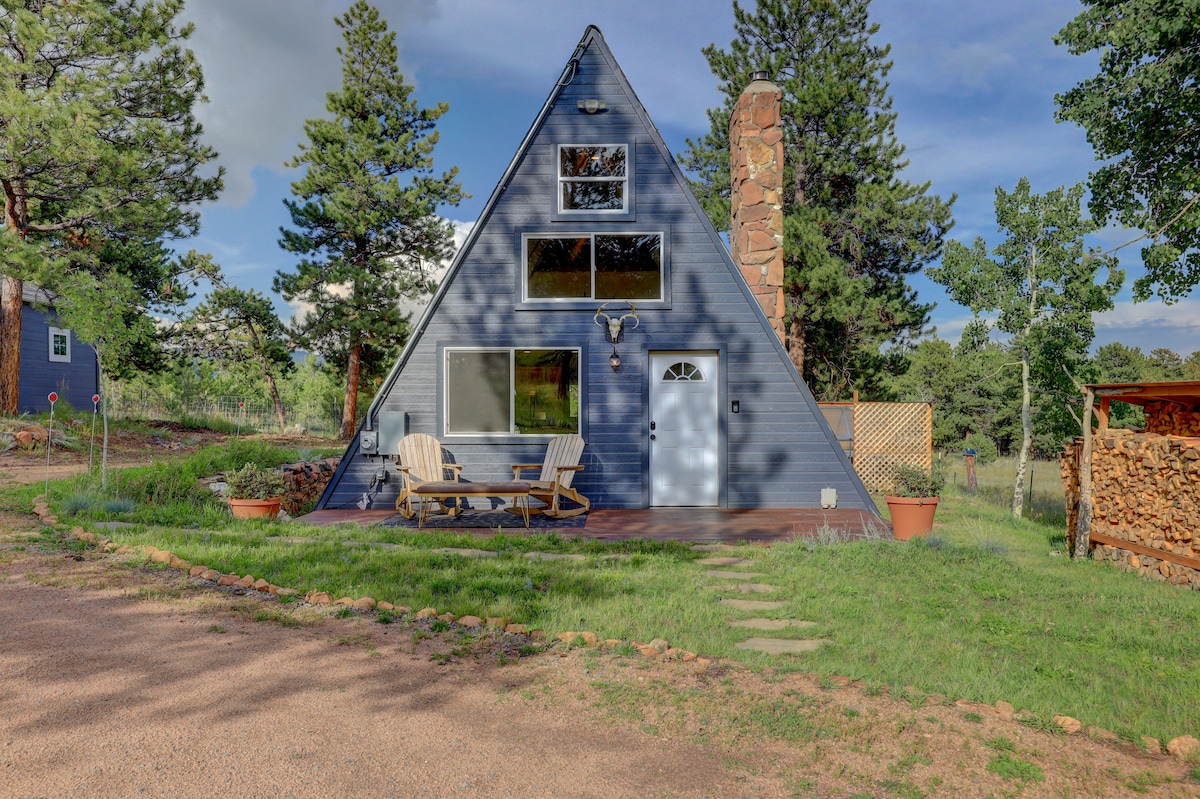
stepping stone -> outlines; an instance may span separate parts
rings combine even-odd
[[[775,586],[758,583],[740,583],[736,584],[729,584],[718,586],[720,590],[732,591],[743,593],[771,593],[778,590]]]
[[[733,545],[725,544],[695,544],[690,547],[691,550],[696,551],[718,552],[727,551],[732,551],[736,549]]]
[[[470,558],[481,558],[498,557],[498,552],[483,550],[468,548],[439,548],[432,551],[445,554],[454,554]]]
[[[762,630],[778,630],[790,627],[804,628],[817,626],[817,622],[795,619],[777,619],[755,618],[753,619],[729,620],[729,626]]]
[[[587,560],[587,556],[580,554],[567,554],[535,552],[526,553],[524,557],[531,560],[552,561],[566,560],[577,561],[583,561]]]
[[[737,649],[758,651],[769,655],[810,653],[817,650],[824,643],[828,642],[823,639],[812,639],[798,640],[763,638],[752,638],[735,645]]]
[[[697,564],[709,566],[738,566],[750,563],[752,561],[737,557],[713,557],[696,560]]]
[[[724,579],[741,580],[750,579],[756,577],[763,576],[763,573],[755,572],[746,572],[715,570],[710,570],[705,572],[706,576]]]
[[[753,611],[756,610],[775,610],[786,606],[787,603],[783,601],[765,601],[733,599],[722,599],[719,604],[739,610]]]

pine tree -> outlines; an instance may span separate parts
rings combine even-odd
[[[395,36],[375,8],[359,0],[336,22],[343,31],[341,91],[328,94],[326,107],[331,117],[306,121],[307,140],[289,166],[306,169],[305,176],[291,185],[295,200],[285,200],[296,230],[282,229],[281,247],[302,257],[293,273],[278,272],[273,285],[287,299],[307,303],[312,309],[294,321],[292,330],[298,341],[345,368],[346,382],[340,437],[349,438],[354,430],[360,380],[383,367],[407,337],[408,322],[399,302],[432,291],[431,271],[452,249],[452,227],[435,213],[440,204],[457,204],[463,196],[455,168],[438,176],[432,173],[432,152],[438,139],[434,122],[449,109],[445,103],[421,109],[398,68]]]
[[[710,110],[711,132],[698,141],[690,141],[680,161],[695,174],[694,187],[715,226],[723,231],[729,227],[729,117],[732,106],[757,69],[782,89],[785,160],[784,227],[787,347],[794,363],[816,394],[832,400],[846,394],[851,387],[873,392],[882,373],[895,367],[880,346],[886,343],[904,344],[924,330],[931,306],[921,303],[905,279],[938,256],[944,235],[951,225],[950,202],[928,193],[929,184],[912,184],[898,177],[906,165],[904,146],[897,141],[887,79],[889,47],[871,43],[879,28],[868,20],[868,0],[759,0],[753,14],[734,4],[736,38],[728,51],[710,45],[703,51],[726,99],[723,107]]]
[[[67,274],[81,268],[101,285],[110,285],[104,247],[193,235],[198,226],[197,202],[214,199],[221,188],[220,174],[204,176],[198,172],[216,153],[200,143],[201,129],[193,117],[193,105],[203,99],[203,77],[193,54],[182,46],[192,27],[174,25],[184,0],[75,0],[71,3],[27,0],[0,4],[0,168],[0,188],[4,193],[4,216],[0,231],[0,414],[17,413],[23,281],[35,280],[50,290],[68,283]],[[148,273],[125,275],[138,289],[136,307],[145,305],[149,285],[172,280],[145,280]]]
[[[259,292],[228,285],[215,264],[209,263],[206,275],[213,284],[213,289],[203,301],[190,310],[177,325],[174,335],[181,357],[200,358],[218,363],[222,368],[247,375],[252,381],[265,383],[272,400],[277,421],[281,429],[286,427],[286,415],[277,383],[294,368],[285,326],[276,314],[270,300]]]

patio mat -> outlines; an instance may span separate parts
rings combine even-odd
[[[501,511],[468,510],[453,517],[438,513],[430,516],[423,525],[423,529],[485,529],[524,530],[523,521],[519,515]],[[587,517],[587,513],[562,519],[549,518],[541,514],[530,515],[529,528],[533,530],[568,529],[583,529]],[[388,527],[418,528],[418,520],[415,516],[409,520],[397,513],[377,524]]]

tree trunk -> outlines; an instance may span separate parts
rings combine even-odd
[[[283,404],[274,377],[264,368],[264,375],[266,379],[272,399],[278,423],[282,431],[286,426],[286,421]]]
[[[348,355],[347,376],[347,382],[343,408],[343,413],[339,436],[340,440],[349,440],[353,434],[355,429],[358,392],[361,368],[361,344],[356,337],[352,340]]]
[[[109,441],[109,426],[108,391],[106,383],[106,375],[103,368],[99,350],[96,350],[97,362],[99,377],[99,389],[103,419],[103,430],[101,472],[101,492],[106,492],[107,484],[108,451]]]
[[[1087,559],[1090,552],[1090,531],[1093,513],[1092,500],[1092,459],[1093,437],[1091,426],[1095,395],[1089,387],[1086,391],[1082,427],[1083,438],[1080,463],[1079,480],[1079,497],[1076,514],[1075,539],[1073,557],[1077,560]]]
[[[248,332],[255,354],[255,358],[267,383],[272,399],[278,423],[282,432],[286,425],[285,414],[281,398],[274,378],[270,371],[264,352],[261,340],[252,322],[245,318],[243,322]]]
[[[805,348],[806,344],[804,322],[796,315],[789,326],[786,347],[789,357],[803,380],[804,372]]]
[[[1012,506],[1012,514],[1015,519],[1023,516],[1025,493],[1025,481],[1032,443],[1031,401],[1030,380],[1030,369],[1028,351],[1023,349],[1021,362],[1022,372],[1022,401],[1021,410],[1022,432],[1022,441],[1018,459],[1017,469]]]
[[[16,416],[19,412],[19,401],[18,390],[20,367],[20,345],[22,333],[22,304],[23,280],[6,275],[0,275],[0,416]]]

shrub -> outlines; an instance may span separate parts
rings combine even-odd
[[[893,486],[890,494],[899,497],[930,497],[939,496],[945,482],[945,477],[938,469],[926,470],[907,464],[896,464],[893,468]]]
[[[241,468],[225,476],[228,487],[226,493],[228,497],[236,499],[250,499],[263,500],[279,497],[284,493],[285,485],[283,474],[278,468],[261,468],[251,463],[247,463]]]

